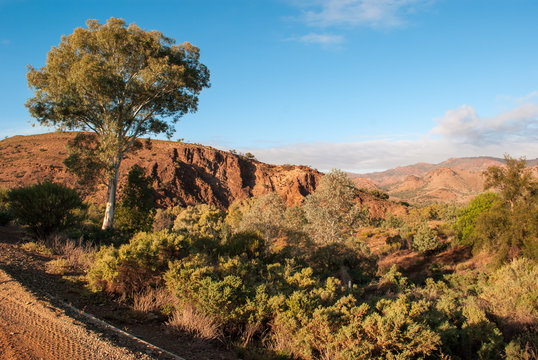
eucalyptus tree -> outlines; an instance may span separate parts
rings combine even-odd
[[[101,166],[99,170],[104,172],[108,189],[106,209],[102,229],[112,228],[120,165],[125,156],[131,151],[139,136],[165,134],[170,138],[174,131],[174,124],[181,116],[197,110],[199,95],[202,89],[210,86],[208,68],[199,61],[199,49],[187,42],[177,46],[174,40],[157,31],[146,31],[133,24],[127,25],[123,19],[111,18],[104,24],[100,24],[95,20],[88,20],[85,28],[76,28],[72,34],[62,37],[60,44],[49,51],[45,65],[39,69],[29,66],[27,76],[28,84],[34,91],[34,96],[29,99],[26,104],[31,114],[42,125],[55,127],[60,130],[91,131],[97,141],[93,148]]]

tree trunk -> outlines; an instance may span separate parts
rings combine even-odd
[[[106,230],[112,228],[113,224],[115,210],[116,196],[118,182],[119,168],[119,163],[115,168],[113,175],[109,178],[108,183],[107,200],[105,213],[102,226],[102,230]]]

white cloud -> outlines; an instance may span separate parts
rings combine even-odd
[[[429,133],[417,138],[405,140],[392,138],[376,140],[342,143],[329,143],[325,142],[296,144],[262,149],[241,149],[255,154],[259,160],[270,163],[279,164],[287,163],[309,165],[322,171],[338,168],[350,171],[365,172],[380,170],[421,162],[438,163],[452,157],[493,156],[502,157],[506,152],[515,157],[526,156],[530,159],[538,156],[538,104],[527,103],[488,119],[480,117],[472,106],[463,105],[457,109],[448,111],[445,116],[435,120],[439,123]]]
[[[296,1],[295,4],[304,9],[302,19],[309,25],[325,27],[330,26],[363,26],[377,28],[389,28],[401,26],[406,23],[406,18],[409,14],[417,12],[421,8],[433,2],[430,0],[327,0],[325,1]]]
[[[293,37],[285,40],[292,41],[296,41],[308,44],[335,45],[340,44],[344,41],[344,37],[340,35],[322,34],[312,33],[298,37]]]
[[[496,143],[508,141],[516,141],[522,139],[538,141],[538,105],[533,103],[524,103],[509,111],[497,115],[493,117],[480,117],[472,106],[463,105],[455,110],[449,110],[444,117],[437,119],[438,125],[432,129],[431,133],[440,135],[458,142],[483,144],[490,143]]]
[[[516,101],[520,103],[529,101],[530,100],[538,97],[538,91],[535,90],[524,96],[516,99]]]

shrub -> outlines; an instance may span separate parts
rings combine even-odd
[[[413,248],[417,251],[422,253],[427,252],[435,251],[441,247],[441,243],[440,243],[438,238],[436,232],[427,225],[429,224],[423,223],[418,229],[416,233],[413,238]]]
[[[127,183],[120,197],[119,205],[116,211],[115,218],[116,226],[120,229],[132,233],[140,231],[147,231],[151,230],[155,210],[154,207],[153,195],[154,191],[152,185],[153,179],[149,176],[145,176],[145,169],[135,164],[130,170],[128,174]]]
[[[232,235],[224,244],[224,248],[227,253],[231,256],[241,255],[244,254],[251,259],[261,257],[264,255],[265,249],[265,242],[263,238],[256,232],[249,231],[245,232],[240,232]]]
[[[122,294],[131,294],[145,289],[150,286],[158,285],[162,280],[161,275],[167,270],[169,261],[186,256],[184,249],[186,241],[184,236],[163,231],[159,233],[140,233],[134,236],[128,244],[123,244],[118,249],[111,246],[103,246],[97,254],[94,262],[87,273],[88,280],[95,289]]]
[[[21,245],[21,248],[26,251],[35,253],[43,255],[53,255],[53,251],[49,248],[42,244],[39,244],[35,242],[28,242]]]
[[[399,228],[404,225],[404,221],[402,218],[392,215],[394,214],[389,213],[383,221],[382,223],[382,227],[385,228]]]
[[[324,277],[339,277],[344,283],[347,286],[350,281],[353,283],[362,283],[374,277],[377,271],[377,256],[372,254],[367,246],[360,242],[354,241],[350,241],[346,243],[334,243],[312,249],[307,259],[307,263],[319,274]]]
[[[458,235],[462,243],[468,245],[472,244],[475,229],[478,217],[489,210],[495,202],[499,200],[499,197],[493,193],[485,193],[477,196],[471,201],[467,207],[463,209],[457,217],[455,228]]]
[[[207,317],[211,318],[217,325],[232,333],[239,330],[240,326],[246,321],[244,312],[242,308],[245,304],[247,291],[239,274],[245,274],[245,269],[249,266],[248,262],[243,263],[233,260],[227,265],[228,260],[221,259],[219,267],[213,267],[208,257],[201,255],[195,255],[172,264],[165,275],[166,285],[177,297],[180,307],[190,304]]]
[[[60,275],[64,275],[69,272],[71,268],[68,261],[67,260],[62,258],[57,258],[59,259],[52,260],[46,263],[46,272],[50,274]]]
[[[352,237],[354,229],[367,219],[367,213],[354,201],[357,191],[353,183],[345,173],[339,170],[335,170],[325,175],[314,193],[306,197],[303,206],[308,224],[307,223],[306,229],[314,241],[319,244],[328,244],[334,242],[340,242]]]
[[[156,312],[169,313],[175,304],[175,300],[171,293],[167,289],[163,287],[157,288],[148,288],[137,293],[133,294],[133,300],[132,309],[139,312],[144,313]]]
[[[4,210],[0,210],[0,226],[4,226],[9,224],[13,219],[13,217],[10,212]]]
[[[214,239],[218,239],[222,230],[225,216],[225,213],[214,206],[205,204],[200,204],[202,205],[189,206],[180,210],[174,222],[173,231],[180,232],[192,237],[205,237]]]
[[[533,262],[525,258],[514,260],[508,264],[496,270],[489,278],[480,295],[480,297],[486,305],[486,309],[492,314],[496,316],[504,325],[512,325],[519,329],[538,324],[538,266]]]
[[[45,182],[34,185],[17,188],[11,190],[8,195],[10,205],[10,209],[15,218],[22,224],[27,225],[30,231],[38,238],[43,239],[54,232],[60,231],[74,226],[80,223],[81,217],[76,211],[86,209],[80,196],[77,191],[60,184],[45,181]]]
[[[284,224],[284,214],[286,210],[285,204],[281,197],[275,193],[269,193],[254,199],[252,206],[243,214],[239,228],[242,231],[257,231],[262,234],[269,247],[276,237],[282,236]]]
[[[272,329],[272,336],[275,348],[302,359],[404,359],[423,358],[438,352],[441,337],[424,322],[430,304],[424,301],[413,303],[405,295],[395,300],[379,300],[374,310],[365,304],[359,305],[352,296],[345,296],[325,306],[317,306],[315,299],[305,294],[295,293],[286,302],[288,310],[277,314]]]
[[[6,188],[0,188],[0,226],[4,226],[8,224],[13,218],[12,214],[9,212],[8,205],[8,196],[9,190]]]

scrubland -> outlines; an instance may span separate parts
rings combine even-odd
[[[437,204],[419,207],[409,206],[405,215],[386,214],[379,218],[372,218],[367,207],[355,201],[358,190],[343,172],[335,171],[325,175],[314,193],[306,197],[301,206],[287,207],[279,196],[272,193],[232,204],[226,211],[207,205],[158,209],[152,208],[150,182],[141,171],[133,173],[120,198],[115,228],[102,233],[98,224],[103,208],[83,205],[75,191],[57,184],[47,183],[0,192],[0,220],[18,222],[34,234],[35,242],[25,245],[31,251],[51,251],[61,255],[48,270],[59,274],[76,271],[89,291],[128,303],[135,312],[149,317],[158,315],[169,329],[181,329],[201,338],[221,341],[246,359],[530,359],[538,357],[538,188],[536,181],[516,169],[517,161],[506,169],[490,170],[488,186],[499,191],[480,195],[464,206]],[[422,261],[402,266],[404,258]],[[36,196],[45,200],[38,202],[27,200]],[[60,202],[70,209],[60,208],[54,202]]]

